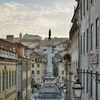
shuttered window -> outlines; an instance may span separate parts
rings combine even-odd
[[[81,36],[81,55],[82,53],[82,34]]]
[[[87,1],[87,11],[88,9],[88,0]]]
[[[83,52],[85,55],[85,31],[83,34]]]
[[[80,12],[81,16],[81,21],[82,19],[82,2],[81,4],[81,8]]]
[[[4,72],[3,70],[2,77],[2,89],[4,92]]]
[[[88,34],[89,36],[88,32],[88,28],[87,31],[87,53],[89,48],[88,47],[88,43],[89,45],[88,41],[89,43],[88,38]]]
[[[96,21],[96,50],[98,47],[98,41],[99,29],[99,18],[97,18]]]
[[[85,0],[83,0],[83,15],[85,15]]]
[[[93,23],[91,26],[91,51],[93,48],[92,44],[93,45],[92,35],[93,37]]]
[[[91,73],[91,88],[90,93],[90,97],[92,97],[93,93],[93,85],[92,74],[92,70]]]
[[[97,80],[98,82],[98,77],[97,76],[98,72],[96,72],[96,88],[95,88],[96,90],[95,94],[96,92],[96,100],[98,100],[98,84]]]
[[[83,87],[84,89],[83,90],[85,91],[85,68],[83,71]]]
[[[88,69],[87,72],[87,91],[86,91],[88,94]]]

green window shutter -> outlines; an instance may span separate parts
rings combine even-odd
[[[92,49],[92,43],[93,45],[92,40],[93,28],[93,23],[91,26],[91,51]]]
[[[81,75],[80,79],[81,77],[80,82],[81,80],[81,87],[82,85],[82,73],[79,74],[81,74]],[[82,72],[82,68],[81,71]]]
[[[84,7],[83,5],[84,8],[83,15],[85,15],[85,0],[84,1]]]
[[[98,81],[97,83],[98,77],[97,76],[98,72],[96,72],[96,93],[95,91],[96,95],[96,100],[98,100]]]
[[[82,53],[82,34],[81,36],[81,55]]]
[[[88,69],[87,71],[87,94],[88,92]]]
[[[83,52],[85,55],[85,32],[83,35]]]
[[[91,88],[90,93],[90,97],[92,97],[93,93],[92,95],[93,91],[93,87],[92,78],[92,70],[91,73]]]
[[[88,9],[88,0],[87,1],[87,11]]]
[[[99,28],[99,18],[97,18],[96,21],[96,48],[98,48],[98,40]]]
[[[88,28],[87,30],[87,53],[88,51]]]
[[[93,2],[93,0],[91,0],[91,5]]]
[[[85,70],[83,70],[83,86],[85,92]]]
[[[82,19],[82,2],[81,5],[81,14],[80,12],[81,16],[81,21]]]

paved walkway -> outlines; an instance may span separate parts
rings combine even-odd
[[[35,100],[35,97],[37,97],[40,91],[41,90],[34,90],[34,92],[35,93],[31,94],[31,100]]]

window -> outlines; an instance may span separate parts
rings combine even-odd
[[[88,51],[88,34],[89,36],[88,32],[88,28],[87,31],[87,53]]]
[[[96,70],[96,89],[95,87],[96,91],[95,94],[96,92],[96,99],[94,100],[98,100],[98,77],[97,76],[98,72]]]
[[[6,89],[8,89],[8,71],[6,71]]]
[[[82,34],[81,36],[81,55],[82,53]]]
[[[37,59],[37,61],[40,61],[40,59]]]
[[[82,73],[81,74],[80,72],[80,77],[81,85],[82,87]],[[82,70],[81,68],[81,73],[82,71]]]
[[[88,69],[87,71],[87,94],[88,92]]]
[[[11,71],[9,71],[9,86],[11,89]]]
[[[64,65],[62,63],[62,68],[64,68]]]
[[[64,81],[64,77],[62,77],[62,81]]]
[[[83,15],[85,15],[85,0],[83,0]]]
[[[40,81],[40,77],[37,77],[37,81]]]
[[[34,71],[32,71],[32,74],[34,74]]]
[[[34,67],[34,64],[32,64],[32,67]]]
[[[84,89],[83,89],[85,92],[85,70],[83,70],[83,85]]]
[[[92,97],[93,93],[93,85],[92,74],[92,70],[91,73],[91,91],[90,89],[91,93],[90,91],[90,97]]]
[[[12,87],[13,85],[13,70],[12,72]]]
[[[64,70],[62,70],[62,74],[64,74]]]
[[[96,50],[98,47],[98,41],[99,29],[99,18],[97,18],[96,21]]]
[[[40,74],[40,71],[37,71],[37,74]]]
[[[39,67],[39,64],[37,64],[37,67]]]
[[[91,26],[91,51],[93,48],[92,44],[93,45],[92,35],[93,37],[93,23]]]
[[[81,5],[81,12],[80,10],[81,17],[81,21],[82,19],[82,2]]]
[[[15,72],[15,86],[16,84],[16,70]]]
[[[2,86],[3,84],[2,89],[4,92],[4,72],[3,70],[2,77]]]
[[[8,50],[12,51],[12,47],[8,47]]]
[[[85,31],[83,34],[83,52],[85,55]]]
[[[0,94],[1,92],[1,72],[0,74]]]
[[[93,2],[93,0],[91,0],[91,5]]]
[[[88,0],[87,1],[87,11],[88,9]]]

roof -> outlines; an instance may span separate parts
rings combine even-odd
[[[13,43],[0,38],[0,46],[14,46],[16,44]]]
[[[0,46],[16,46],[14,45],[19,46],[21,46],[22,48],[22,46],[26,48],[27,49],[31,49],[21,43],[13,43],[6,40],[0,38]]]
[[[32,58],[38,58],[39,54],[40,53],[34,52],[30,54],[29,57]]]

